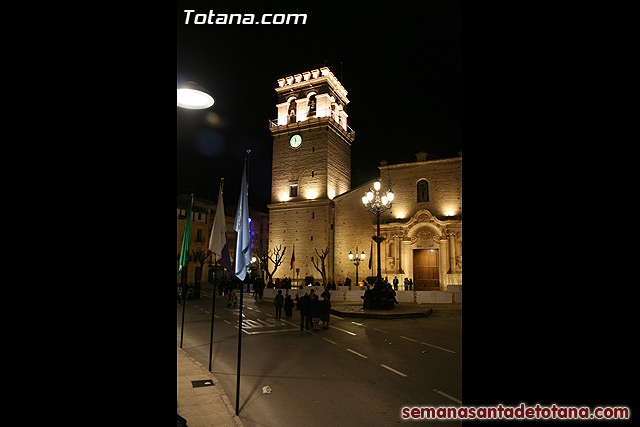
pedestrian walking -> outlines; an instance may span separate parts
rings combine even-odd
[[[284,302],[284,309],[286,318],[291,318],[292,316],[293,305],[294,305],[290,295],[286,295]]]
[[[309,329],[310,317],[309,318],[310,303],[310,299],[309,295],[306,291],[304,295],[299,299],[300,315],[301,321],[300,326],[300,330]]]
[[[318,299],[317,295],[314,295],[311,301],[310,306],[310,312],[313,325],[313,331],[319,331],[318,327],[320,320],[322,312],[322,305]]]
[[[278,290],[278,292],[276,296],[274,302],[275,307],[276,305],[276,312],[275,319],[278,320],[282,317],[281,316],[282,308],[284,304],[284,298],[281,290]]]
[[[393,289],[396,291],[398,291],[398,287],[399,281],[396,275],[393,280]]]
[[[233,304],[234,309],[235,308],[237,304],[237,298],[235,292],[236,291],[233,288],[229,291],[228,295],[227,306],[225,307],[229,308]]]
[[[321,318],[323,326],[323,329],[329,329],[330,314],[331,308],[331,303],[329,297],[326,295],[323,296],[321,315]]]

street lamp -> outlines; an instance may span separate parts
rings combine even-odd
[[[369,189],[362,198],[362,201],[366,210],[375,214],[377,221],[377,235],[372,238],[377,244],[377,274],[376,285],[381,282],[382,284],[380,254],[380,244],[385,238],[380,236],[380,217],[381,213],[391,208],[394,197],[394,193],[389,189],[384,193],[380,192],[381,184],[379,181],[375,181],[373,190]]]
[[[358,279],[358,267],[360,263],[360,261],[364,261],[366,254],[365,256],[364,250],[358,257],[358,249],[356,246],[356,253],[355,255],[350,251],[348,255],[349,260],[352,261],[356,268],[356,284],[357,286],[359,282]]]
[[[185,83],[182,87],[177,89],[177,106],[189,109],[205,109],[210,107],[214,104],[214,100],[211,94],[205,89],[194,82],[190,81]]]

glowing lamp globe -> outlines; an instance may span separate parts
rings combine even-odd
[[[194,82],[187,82],[182,87],[177,89],[177,106],[180,107],[190,109],[205,109],[211,107],[214,103],[214,99],[208,91]]]

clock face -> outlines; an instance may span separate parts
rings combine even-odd
[[[297,135],[293,135],[290,139],[290,146],[294,148],[296,148],[300,145],[302,141],[302,137],[301,136],[296,134]]]

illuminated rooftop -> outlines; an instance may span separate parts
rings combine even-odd
[[[347,97],[348,92],[342,85],[328,67],[324,67],[322,68],[308,71],[283,78],[277,80],[278,86],[275,91],[280,91],[283,89],[296,89],[310,83],[327,81],[332,88],[345,104],[346,105],[349,101]]]

